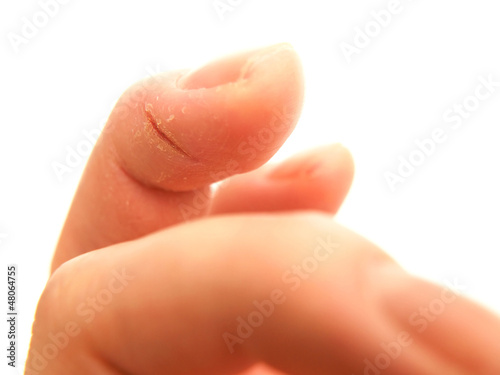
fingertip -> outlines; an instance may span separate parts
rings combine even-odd
[[[351,154],[346,148],[339,144],[332,144],[299,153],[275,166],[267,166],[252,172],[235,176],[229,179],[219,187],[214,197],[211,209],[211,214],[217,214],[233,212],[285,211],[298,210],[315,210],[332,214],[337,212],[346,196],[352,183],[354,168]]]
[[[270,171],[269,177],[273,179],[289,179],[305,177],[309,178],[314,177],[328,176],[340,169],[350,180],[354,173],[354,164],[352,156],[348,149],[339,143],[335,143],[318,147],[313,150],[309,150],[298,154],[290,158]]]
[[[188,72],[177,80],[177,87],[184,90],[208,89],[218,87],[219,92],[222,86],[229,84],[239,84],[257,76],[264,71],[268,71],[270,67],[266,64],[278,65],[288,73],[292,70],[300,70],[300,61],[292,46],[288,43],[281,43],[261,48],[250,50],[228,55],[209,62],[202,66]]]
[[[302,191],[312,208],[318,209],[335,214],[337,212],[348,193],[353,181],[354,171],[354,162],[351,154],[349,150],[339,143],[326,145],[298,154],[281,164],[270,172],[269,178],[274,181],[289,181],[298,187],[298,195]]]
[[[112,114],[108,126],[113,128],[112,135],[120,161],[128,173],[147,184],[166,190],[181,191],[192,190],[216,181],[221,172],[227,172],[227,162],[238,163],[238,173],[249,171],[262,165],[271,158],[292,132],[298,120],[302,106],[304,90],[302,69],[299,57],[289,44],[284,43],[252,51],[231,55],[207,64],[193,71],[181,70],[162,74],[155,79],[148,79],[123,95],[119,102],[120,116]],[[139,100],[131,101],[130,97],[138,91],[144,91]]]

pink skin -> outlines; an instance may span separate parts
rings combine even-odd
[[[409,275],[378,247],[332,220],[349,189],[353,175],[353,161],[348,151],[340,145],[327,145],[297,155],[276,166],[264,165],[291,133],[299,117],[303,96],[303,82],[299,59],[291,47],[285,44],[227,57],[193,72],[175,71],[132,86],[120,99],[89,161],[62,232],[53,261],[53,273],[39,301],[25,374],[136,374],[335,375],[377,373],[372,364],[384,365],[383,375],[466,375],[491,375],[500,373],[500,321],[494,314],[448,290]],[[245,339],[237,336],[239,324],[256,310],[255,304],[273,300],[273,311]],[[410,319],[439,298],[447,300],[439,315],[430,316],[425,326]],[[60,339],[56,355],[49,350],[56,336]],[[211,183],[224,180],[217,190],[210,190]],[[383,362],[386,347],[394,356]],[[240,339],[228,343],[228,333]]]
[[[209,64],[196,72],[180,71],[169,72],[136,84],[123,94],[109,118],[106,128],[89,160],[61,235],[53,262],[53,269],[65,261],[85,252],[145,235],[159,229],[184,221],[186,215],[182,215],[182,204],[191,206],[197,190],[206,193],[210,184],[235,174],[253,170],[265,163],[281,146],[292,131],[299,117],[303,98],[303,83],[301,66],[298,57],[289,45],[283,44],[265,49],[228,57],[217,63]],[[254,138],[259,136],[260,131],[273,136],[268,144],[255,144]],[[204,216],[208,211],[208,204],[197,212],[191,211],[194,216]]]

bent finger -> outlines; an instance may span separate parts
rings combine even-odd
[[[215,192],[212,202],[210,211],[210,215],[247,212],[264,212],[300,210],[316,210],[332,214],[337,212],[346,196],[352,183],[354,172],[354,164],[350,152],[339,144],[335,144],[316,148],[296,155],[277,165],[267,165],[249,173],[234,176],[224,181]]]
[[[91,155],[79,185],[58,243],[52,265],[53,270],[65,261],[85,252],[136,238],[177,223],[206,214],[208,205],[193,208],[192,203],[201,193],[211,199],[210,184],[234,174],[255,169],[267,161],[280,147],[292,131],[298,119],[303,99],[303,81],[301,65],[298,56],[288,44],[281,44],[263,49],[230,56],[214,62],[192,72],[184,70],[169,72],[150,78],[133,86],[121,97],[109,118],[108,122]],[[266,136],[264,144],[255,141],[262,133]]]

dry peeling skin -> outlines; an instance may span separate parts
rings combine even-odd
[[[210,180],[210,176],[226,170],[228,161],[236,161],[241,167],[241,172],[249,171],[265,163],[282,144],[293,130],[302,106],[303,79],[299,60],[293,49],[286,44],[224,58],[191,72],[184,70],[166,73],[132,86],[119,101],[126,103],[129,95],[142,86],[149,87],[144,100],[135,102],[128,114],[120,113],[121,120],[113,134],[113,140],[124,168],[135,178],[146,183],[163,189],[190,190],[204,186]],[[251,137],[256,137],[262,128],[270,129],[276,113],[285,109],[288,117],[284,130],[275,136],[272,144],[266,145],[266,149],[251,161],[252,154],[239,152],[238,148]],[[133,155],[144,155],[143,147],[154,147],[158,150],[151,155],[148,165]],[[166,170],[179,171],[168,175],[167,179],[153,178],[163,174]],[[114,122],[117,116],[113,112],[109,121]],[[135,136],[131,139],[128,134],[131,130]]]
[[[139,237],[160,229],[186,220],[181,204],[192,206],[198,189],[206,195],[210,184],[234,174],[252,170],[268,161],[284,142],[293,130],[299,117],[303,100],[303,77],[301,63],[293,48],[286,43],[229,56],[192,71],[186,69],[166,72],[137,83],[129,88],[118,101],[89,160],[61,235],[53,262],[53,269],[66,260],[81,253]],[[249,140],[259,136],[259,132],[266,132],[270,141],[256,148],[249,145]],[[193,217],[202,216],[208,212],[208,206],[196,208]]]

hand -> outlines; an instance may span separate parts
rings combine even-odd
[[[331,220],[352,184],[353,164],[349,152],[339,145],[326,146],[297,155],[278,165],[264,165],[293,131],[302,107],[303,81],[299,59],[287,44],[227,57],[195,71],[173,71],[134,85],[120,98],[89,160],[56,249],[52,274],[39,302],[25,374],[233,374],[256,375],[290,374],[487,375],[500,373],[500,322],[495,315],[460,296],[455,290],[434,285],[411,276],[373,244]],[[210,189],[212,182],[224,181],[216,190]]]

